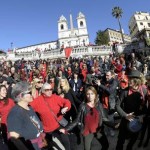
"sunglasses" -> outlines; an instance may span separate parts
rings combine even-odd
[[[44,89],[45,92],[52,91],[54,89]]]
[[[22,92],[22,96],[27,95],[25,94],[30,94],[31,96],[32,92],[33,91],[24,91],[26,92]]]
[[[36,83],[41,84],[44,82],[39,81]]]

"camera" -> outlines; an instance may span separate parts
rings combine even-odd
[[[102,79],[102,75],[95,75],[91,77],[92,81],[91,79],[92,83],[92,84],[96,84],[97,79],[98,80],[101,80]]]

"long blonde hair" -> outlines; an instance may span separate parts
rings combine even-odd
[[[65,78],[61,78],[59,81],[57,91],[59,95],[62,91],[65,93],[66,93],[70,90],[70,86],[68,80]],[[62,79],[63,80],[65,81],[65,86],[62,87],[60,84]]]
[[[37,92],[36,87],[37,81],[40,79],[36,78],[31,82],[31,90],[33,98],[36,98],[36,90]],[[39,94],[41,94],[40,92]]]

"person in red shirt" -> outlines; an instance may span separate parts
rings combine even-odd
[[[85,64],[84,63],[81,70],[81,74],[83,82],[85,82],[86,78],[86,77],[88,73],[87,65]]]
[[[7,117],[10,111],[15,104],[13,100],[9,98],[7,98],[7,90],[5,86],[6,85],[0,85],[0,125],[2,130],[3,136],[4,139],[7,144]]]
[[[43,78],[45,82],[46,80],[46,75],[47,77],[46,68],[43,66],[41,70],[40,69],[40,74]]]
[[[123,89],[127,88],[128,86],[128,79],[127,75],[126,75],[124,70],[122,70],[122,72],[118,74],[118,79],[120,88]]]
[[[103,123],[108,124],[113,127],[113,123],[109,122],[104,113],[103,108],[98,99],[98,95],[96,90],[93,86],[89,86],[86,90],[85,92],[86,98],[85,102],[83,102],[80,106],[77,117],[73,122],[63,129],[60,129],[60,132],[64,133],[68,133],[70,131],[76,126],[80,124],[81,126],[81,132],[84,140],[84,149],[86,150],[90,150],[92,146],[92,142],[95,138],[102,146],[102,149],[104,150],[108,150],[109,146],[109,144],[106,135],[105,135]]]
[[[114,72],[118,74],[122,71],[123,68],[122,64],[121,64],[119,59],[116,59],[114,66],[115,68]]]
[[[52,92],[53,90],[51,85],[47,83],[46,83],[42,86],[41,90],[42,94],[35,99],[34,100],[34,101],[30,103],[30,104],[35,111],[36,112],[39,114],[41,120],[43,125],[44,131],[47,135],[48,140],[52,140],[52,136],[56,135],[57,133],[57,136],[64,146],[67,149],[65,146],[66,145],[68,145],[64,142],[67,138],[69,141],[68,136],[65,136],[59,132],[60,127],[60,123],[59,125],[58,121],[56,121],[59,120],[59,121],[63,118],[63,114],[67,113],[67,111],[69,111],[71,107],[71,104],[69,100],[62,98],[61,97],[54,94],[52,94]],[[56,120],[55,115],[57,118],[57,120]]]

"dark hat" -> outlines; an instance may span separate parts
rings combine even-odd
[[[142,123],[140,122],[139,118],[134,118],[132,122],[131,120],[128,124],[128,128],[130,131],[135,133],[136,132],[140,131],[142,127]]]
[[[141,72],[137,70],[132,70],[128,73],[128,77],[130,77],[141,78]]]

